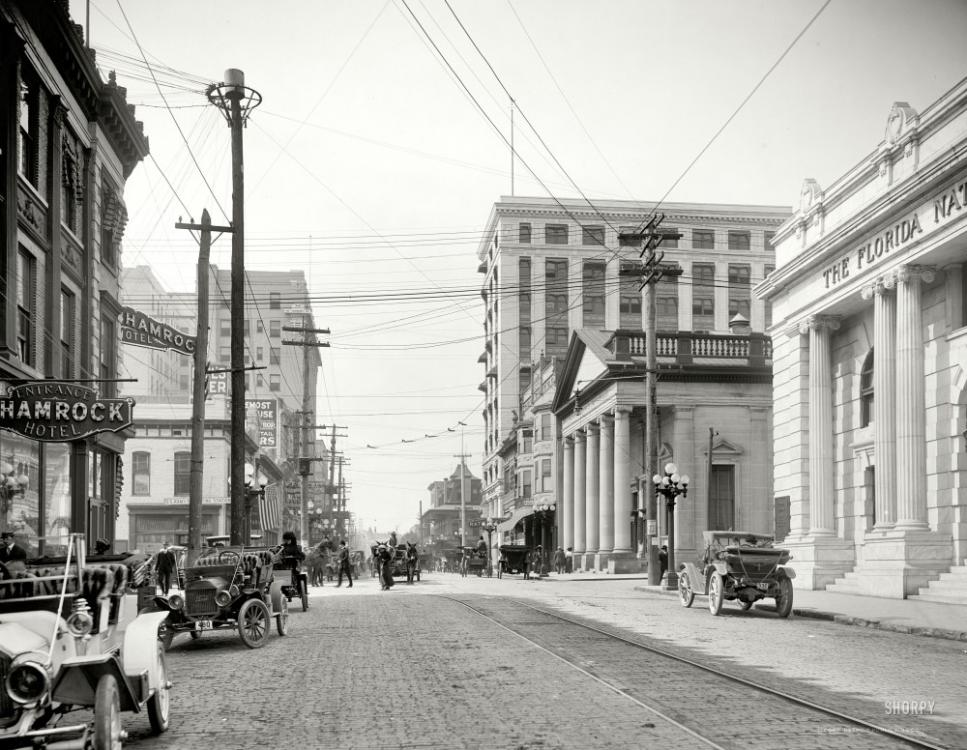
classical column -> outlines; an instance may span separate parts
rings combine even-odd
[[[599,539],[598,548],[599,552],[610,553],[614,547],[614,524],[615,520],[614,509],[615,494],[614,489],[614,418],[610,415],[603,415],[601,419],[599,473]]]
[[[568,435],[563,442],[563,490],[560,511],[563,522],[563,542],[561,546],[565,549],[574,546],[574,439]]]
[[[897,269],[896,334],[896,429],[897,529],[927,529],[926,508],[925,381],[921,300],[921,281],[928,283],[934,279],[933,268],[921,266],[904,266]]]
[[[875,465],[875,528],[881,530],[893,527],[896,517],[896,398],[896,302],[894,294],[895,278],[889,277],[878,279],[861,292],[865,299],[874,298],[873,375],[873,418]]]
[[[598,424],[592,423],[588,425],[587,448],[586,454],[587,462],[586,485],[586,512],[585,516],[586,524],[586,552],[597,552],[599,548],[599,511],[600,429]]]
[[[614,508],[614,553],[632,553],[630,515],[632,509],[631,470],[630,407],[616,407],[614,418],[614,491],[615,495]]]
[[[586,435],[582,429],[574,433],[574,462],[573,485],[574,499],[573,528],[574,532],[573,551],[575,555],[585,552],[586,547],[586,527],[585,523],[586,507],[586,477],[587,473],[586,458]]]
[[[839,319],[829,316],[812,316],[803,324],[808,328],[809,342],[809,409],[808,416],[809,438],[809,468],[810,536],[835,536],[833,480],[832,376],[831,359],[831,333],[839,328]]]

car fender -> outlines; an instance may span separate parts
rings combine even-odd
[[[687,575],[691,589],[696,593],[703,594],[705,592],[703,588],[704,584],[698,570],[697,566],[691,562],[686,562],[679,565],[679,576],[683,573]]]
[[[282,610],[282,603],[283,593],[282,591],[283,583],[275,578],[270,585],[269,596],[271,603],[271,609],[273,615],[279,614]]]
[[[794,569],[783,566],[779,566],[778,571],[779,575],[783,575],[787,578],[792,579],[796,579],[796,573]]]
[[[94,706],[96,687],[101,677],[106,674],[112,674],[117,682],[121,711],[140,711],[139,701],[132,691],[131,686],[121,667],[119,658],[112,652],[81,656],[77,656],[64,660],[56,676],[51,695],[54,701],[74,706]]]
[[[147,678],[147,690],[142,695],[146,697],[150,691],[157,689],[163,676],[157,649],[159,627],[168,617],[169,612],[162,611],[141,614],[128,625],[124,635],[122,656],[124,673],[130,681],[140,681],[144,674]]]

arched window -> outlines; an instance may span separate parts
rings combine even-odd
[[[873,383],[874,363],[874,350],[871,349],[864,361],[860,375],[860,427],[867,427],[873,420],[873,413],[874,391]]]

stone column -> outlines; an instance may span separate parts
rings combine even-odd
[[[874,326],[873,349],[874,362],[873,385],[874,392],[873,417],[875,464],[875,529],[882,530],[893,527],[896,517],[896,398],[896,302],[894,294],[895,279],[891,276],[877,280],[862,291],[863,299],[874,298]]]
[[[809,534],[814,537],[835,536],[833,480],[833,457],[831,335],[839,326],[838,318],[829,316],[812,316],[805,324],[809,337],[809,410],[808,415],[809,437],[809,462],[808,466],[810,513],[810,525]]]
[[[561,546],[565,549],[574,546],[574,439],[569,436],[563,439],[563,487],[560,512],[563,523],[563,542]]]
[[[598,551],[602,553],[609,553],[613,551],[614,545],[615,518],[614,509],[615,496],[614,475],[614,418],[610,415],[601,416],[599,472],[599,536]]]
[[[586,454],[587,462],[586,485],[586,512],[585,516],[586,524],[586,552],[597,552],[599,548],[599,514],[600,428],[598,424],[592,423],[588,425],[587,448]]]
[[[631,539],[630,514],[632,509],[631,468],[630,407],[615,407],[614,421],[614,553],[632,553]]]
[[[896,447],[897,507],[896,528],[904,530],[927,529],[926,510],[925,380],[921,300],[921,281],[929,283],[934,279],[934,269],[924,266],[903,266],[896,270],[897,291],[896,312]]]
[[[574,501],[573,524],[574,535],[573,546],[574,555],[583,553],[586,548],[586,527],[585,523],[586,507],[586,478],[587,474],[586,455],[586,435],[582,429],[574,433],[574,466],[573,481]],[[575,559],[575,571],[579,567]]]

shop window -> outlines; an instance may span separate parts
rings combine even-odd
[[[174,495],[179,496],[184,496],[190,494],[190,468],[191,464],[190,457],[190,452],[174,452]]]
[[[132,453],[132,495],[137,496],[150,496],[150,453],[145,451],[137,451]]]
[[[859,395],[860,403],[860,427],[867,427],[873,420],[874,389],[873,385],[874,367],[874,350],[871,349],[865,359],[860,374],[860,391]]]

